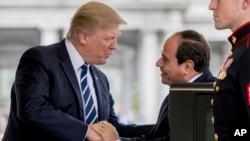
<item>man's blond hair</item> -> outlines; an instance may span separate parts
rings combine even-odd
[[[72,41],[76,38],[78,33],[81,32],[88,35],[94,34],[98,29],[103,28],[111,27],[115,25],[126,24],[126,21],[122,19],[118,13],[113,9],[107,5],[103,3],[97,2],[92,1],[85,4],[80,7],[76,12],[72,19],[69,30],[66,36],[67,39]]]

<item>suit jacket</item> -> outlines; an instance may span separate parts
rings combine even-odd
[[[120,140],[125,141],[168,141],[170,140],[169,125],[169,115],[168,117],[169,111],[169,95],[167,95],[162,104],[160,110],[158,117],[158,119],[156,123],[153,127],[149,134],[143,135],[139,137],[129,138],[124,138]],[[209,70],[207,71],[205,71],[201,76],[197,78],[194,82],[214,82],[216,79]]]
[[[62,42],[47,46],[39,46],[28,49],[22,56],[18,65],[15,80],[11,92],[11,108],[7,127],[2,141],[47,141],[51,140],[56,141],[84,141],[88,127],[84,122],[84,111],[80,88],[68,53],[65,44],[64,39]],[[98,121],[106,120],[115,126],[121,136],[129,137],[138,135],[149,131],[151,127],[150,125],[141,126],[131,125],[124,125],[119,123],[113,107],[114,103],[113,99],[109,91],[109,83],[105,75],[99,69],[92,65],[90,65],[90,71],[92,76],[98,104]]]

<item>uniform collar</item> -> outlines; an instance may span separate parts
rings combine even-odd
[[[243,25],[234,31],[228,38],[228,39],[232,46],[232,50],[234,50],[237,46],[242,40],[242,39],[248,35],[249,33],[250,35],[250,22],[247,22],[247,23]]]

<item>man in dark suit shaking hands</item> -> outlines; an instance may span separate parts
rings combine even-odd
[[[117,49],[117,37],[121,34],[119,26],[126,23],[113,9],[103,3],[95,2],[88,2],[80,7],[76,12],[72,19],[66,38],[59,42],[48,46],[38,46],[30,48],[23,54],[18,65],[14,82],[11,93],[11,108],[8,123],[3,141],[82,141],[86,140],[95,141],[103,140],[108,141],[118,140],[119,136],[130,136],[134,134],[140,134],[147,131],[147,127],[136,130],[136,125],[124,125],[119,123],[113,107],[114,103],[113,99],[109,91],[109,83],[104,73],[94,66],[106,63],[113,50]],[[85,100],[85,93],[89,94]]]
[[[175,33],[168,38],[166,40],[163,46],[163,50],[162,51],[161,56],[156,62],[156,66],[160,68],[161,74],[161,81],[163,84],[170,85],[174,82],[185,82],[189,83],[196,82],[214,82],[216,79],[212,74],[209,69],[210,59],[210,47],[203,35],[193,30],[184,30]],[[121,141],[169,141],[170,139],[169,116],[169,95],[167,95],[163,101],[159,113],[158,118],[156,122],[151,131],[147,134],[141,136],[130,138],[122,138]]]

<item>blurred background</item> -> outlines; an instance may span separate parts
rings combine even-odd
[[[164,41],[167,37],[177,31],[185,29],[193,29],[198,31],[204,35],[211,45],[211,69],[216,77],[219,70],[219,68],[227,56],[230,46],[226,38],[232,33],[228,30],[221,31],[215,30],[212,18],[212,12],[208,10],[209,0],[98,0],[109,5],[118,11],[118,13],[129,23],[125,26],[121,26],[122,35],[118,39],[118,48],[114,53],[107,64],[99,67],[107,74],[111,87],[111,92],[115,101],[115,109],[119,117],[121,122],[143,124],[156,122],[160,106],[164,98],[168,93],[169,86],[161,84],[161,80],[159,68],[154,65],[160,56]],[[45,45],[56,42],[64,38],[69,26],[71,18],[78,7],[90,0],[0,0],[0,134],[4,132],[8,115],[10,103],[10,91],[14,78],[17,65],[21,54],[30,47],[38,45]]]

